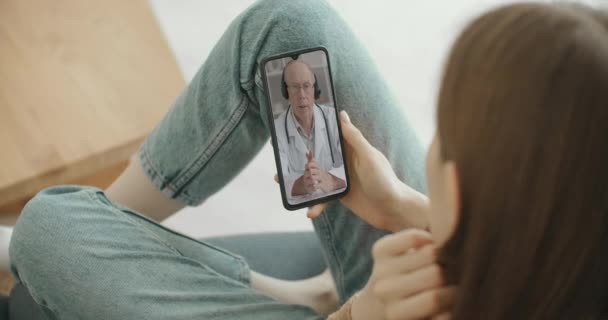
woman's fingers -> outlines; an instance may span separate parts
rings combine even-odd
[[[428,244],[432,244],[432,239],[430,233],[417,229],[409,229],[407,230],[388,235],[382,238],[375,243],[372,250],[373,256],[376,259],[380,258],[400,255],[405,253],[412,249],[416,249]]]
[[[424,319],[444,314],[453,305],[455,293],[455,287],[442,287],[442,288],[425,291],[409,298],[393,302],[385,305],[385,312],[386,318],[390,320],[395,319]]]
[[[433,263],[429,265],[402,275],[398,274],[394,276],[386,278],[380,278],[373,286],[374,293],[384,301],[388,301],[401,300],[415,295],[425,291],[441,287],[444,283],[444,281],[441,269],[437,264]]]
[[[313,205],[315,206],[309,208],[307,213],[307,217],[311,219],[317,218],[319,216],[323,213],[324,209],[328,206],[328,203],[320,203],[322,204]]]
[[[381,277],[385,275],[398,274],[406,274],[415,270],[434,264],[437,257],[436,248],[432,245],[425,245],[424,247],[418,250],[405,254],[399,256],[379,258],[375,258],[378,263],[376,263],[376,274]]]
[[[351,123],[351,122],[350,118],[345,110],[343,110],[339,112],[339,114],[340,120],[344,121],[346,123]]]
[[[348,144],[352,146],[355,151],[364,150],[371,148],[371,146],[365,138],[358,128],[353,125],[348,115],[345,111],[340,111],[340,118],[342,122],[342,133],[344,138]]]

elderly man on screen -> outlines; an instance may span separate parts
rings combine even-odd
[[[321,195],[334,192],[346,187],[342,151],[340,146],[339,135],[335,110],[331,107],[315,103],[321,93],[315,75],[307,64],[299,60],[291,60],[283,70],[282,87],[282,94],[289,102],[289,108],[276,118],[275,125],[282,169],[287,195],[291,198],[299,196]]]

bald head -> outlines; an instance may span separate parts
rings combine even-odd
[[[292,82],[302,82],[307,81],[314,84],[314,74],[312,70],[309,65],[302,61],[298,60],[291,60],[287,65],[284,70],[285,74],[285,82],[289,83]]]

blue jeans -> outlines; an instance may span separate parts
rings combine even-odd
[[[155,185],[166,195],[189,205],[198,205],[228,183],[256,154],[269,139],[266,102],[257,65],[264,57],[302,48],[324,46],[329,51],[337,100],[340,108],[347,110],[352,121],[374,145],[385,154],[402,180],[420,191],[425,192],[422,150],[402,111],[369,56],[345,23],[329,5],[321,0],[301,1],[264,0],[254,4],[233,21],[195,77],[141,147],[139,154],[142,166]],[[101,190],[89,187],[61,186],[44,190],[27,204],[14,230],[10,251],[14,274],[52,318],[64,319],[318,319],[318,315],[306,307],[281,304],[249,287],[249,267],[243,259],[224,250],[171,231],[131,210],[108,200]],[[372,262],[370,252],[372,244],[385,233],[366,224],[338,202],[333,202],[313,223],[335,281],[342,303],[364,286],[371,272]]]

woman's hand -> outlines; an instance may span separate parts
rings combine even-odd
[[[454,287],[445,287],[440,267],[436,263],[436,256],[435,249],[429,234],[420,230],[407,230],[389,235],[377,241],[373,248],[374,264],[372,274],[368,283],[354,302],[352,308],[353,319],[362,319],[372,316],[376,319],[398,319],[402,320],[417,319],[449,319],[449,314],[454,298],[455,291]],[[371,309],[376,314],[369,314]],[[382,312],[377,311],[381,306]]]
[[[369,143],[358,129],[351,122],[346,112],[342,111],[340,115],[343,136],[345,140],[345,156],[349,170],[350,190],[347,195],[340,199],[343,204],[364,220],[376,228],[391,231],[396,231],[411,227],[423,229],[427,227],[427,218],[426,214],[427,202],[426,197],[403,183],[399,180],[386,157]],[[324,203],[311,207],[308,212],[308,218],[315,218],[321,214],[328,204]]]

